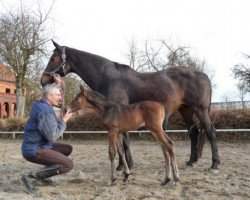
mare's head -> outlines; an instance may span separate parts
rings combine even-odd
[[[80,91],[70,103],[67,108],[71,112],[75,112],[82,109],[87,108],[92,108],[92,105],[89,103],[88,99],[89,95],[89,91],[84,89],[84,88],[81,84],[80,87]]]
[[[41,79],[41,82],[42,86],[47,85],[45,84],[50,84],[54,82],[53,77],[56,74],[58,74],[63,77],[64,76],[68,73],[69,73],[71,69],[69,63],[67,59],[67,56],[65,52],[65,47],[63,46],[58,45],[57,43],[52,40],[53,44],[55,47],[54,51],[51,57],[50,58],[48,63],[44,71],[43,72]]]

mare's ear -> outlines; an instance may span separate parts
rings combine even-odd
[[[62,47],[53,40],[52,41],[52,42],[56,49],[57,50],[61,52]]]

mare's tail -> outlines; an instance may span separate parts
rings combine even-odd
[[[198,158],[201,158],[204,144],[205,142],[205,133],[203,128],[201,126],[200,131],[198,137],[197,150]]]
[[[205,135],[206,135],[203,126],[202,128],[202,124],[200,127],[200,131],[198,136],[197,149],[198,158],[201,158],[204,144],[205,142]],[[211,106],[212,90],[210,90],[209,104],[208,107],[208,114],[210,115]],[[211,123],[211,128],[214,129],[213,125]]]

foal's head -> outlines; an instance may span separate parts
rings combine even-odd
[[[68,107],[68,110],[70,110],[70,112],[75,112],[82,109],[87,108],[92,108],[92,106],[88,101],[89,91],[85,90],[83,86],[81,84],[80,87],[80,91],[70,103]]]

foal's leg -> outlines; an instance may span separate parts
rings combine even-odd
[[[171,179],[171,166],[173,171],[174,180],[177,181],[179,180],[179,174],[176,162],[175,155],[174,143],[165,133],[161,127],[160,128],[152,130],[151,131],[152,135],[159,141],[162,149],[165,161],[165,166],[166,174],[165,178],[161,184],[162,185],[166,185]]]
[[[166,138],[161,141],[164,141],[163,145],[164,151],[168,151],[166,152],[168,153],[170,158],[170,162],[173,172],[173,177],[175,181],[178,181],[179,179],[179,174],[177,165],[175,155],[175,146],[173,141],[167,136],[163,130],[162,129],[162,133],[161,135],[162,135]],[[159,136],[161,137],[163,136],[161,136]]]
[[[171,162],[169,154],[166,148],[164,147],[166,146],[161,143],[161,147],[163,152],[165,163],[165,168],[166,174],[164,179],[161,183],[162,186],[167,184],[170,180],[171,182]]]
[[[174,180],[177,181],[179,180],[179,174],[177,165],[176,161],[175,152],[175,145],[173,141],[164,133],[166,132],[163,132],[165,137],[166,137],[167,141],[167,145],[166,147],[168,148],[168,152],[170,156],[171,164],[173,172]]]
[[[109,141],[109,156],[111,164],[111,184],[112,186],[117,178],[116,177],[115,160],[116,150],[117,140],[118,130],[116,129],[111,129],[108,131]]]
[[[119,155],[121,158],[123,162],[124,172],[124,177],[123,182],[127,182],[130,172],[129,173],[129,168],[126,161],[124,150],[123,145],[122,134],[118,134],[117,147]]]

